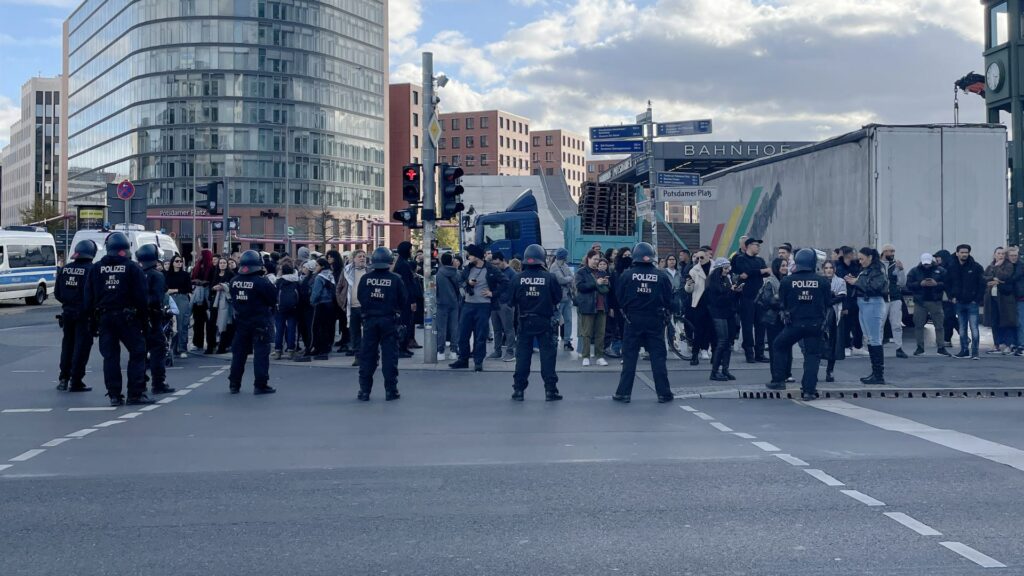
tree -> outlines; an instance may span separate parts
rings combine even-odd
[[[21,223],[28,225],[45,226],[48,232],[55,234],[63,228],[64,224],[61,218],[62,214],[54,204],[44,201],[37,196],[32,207],[20,210]]]
[[[438,248],[450,248],[454,251],[458,251],[458,228],[448,227],[439,227],[435,229],[435,236]]]

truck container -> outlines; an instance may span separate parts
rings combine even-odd
[[[741,236],[763,239],[767,249],[788,241],[795,246],[831,250],[844,245],[877,247],[892,243],[908,269],[916,264],[921,253],[955,248],[957,244],[970,243],[978,260],[986,264],[993,249],[1006,243],[1008,222],[1007,135],[1004,125],[869,125],[860,130],[782,154],[719,171],[704,178],[704,186],[717,188],[717,199],[700,202],[700,243],[713,246],[716,256],[728,256],[738,249]]]

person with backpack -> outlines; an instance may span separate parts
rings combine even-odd
[[[296,343],[299,300],[299,277],[291,263],[287,262],[281,266],[280,276],[275,280],[275,286],[278,292],[278,304],[275,319],[276,330],[274,360],[282,359],[283,352],[287,352],[289,360],[294,360],[296,356]],[[282,348],[286,344],[287,348]]]
[[[298,362],[308,362],[312,361],[313,343],[313,334],[312,329],[313,309],[311,304],[312,288],[315,276],[316,264],[315,260],[308,260],[297,269],[300,278],[298,286],[299,298],[297,309],[297,333],[303,344],[304,348],[303,353],[294,359]]]
[[[314,360],[328,360],[334,339],[334,330],[335,320],[334,303],[335,287],[334,276],[329,264],[325,258],[318,258],[316,262],[315,277],[312,288],[310,303],[313,310],[313,344],[312,355]]]

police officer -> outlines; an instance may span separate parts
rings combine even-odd
[[[672,284],[667,274],[655,267],[657,259],[653,246],[645,242],[640,242],[632,249],[633,265],[621,274],[617,287],[616,294],[625,323],[623,346],[623,366],[618,387],[612,400],[624,403],[630,403],[639,351],[642,345],[649,354],[659,403],[671,402],[674,398],[669,383],[666,363],[667,353],[664,335],[667,316],[671,309],[672,297]]]
[[[231,347],[232,358],[229,376],[229,389],[231,394],[239,393],[249,352],[253,352],[254,382],[254,395],[273,394],[277,390],[269,385],[269,363],[273,333],[273,320],[277,299],[277,290],[265,276],[264,262],[259,253],[253,250],[248,250],[240,257],[237,275],[230,281],[230,292],[233,304],[235,332]]]
[[[542,377],[544,381],[547,401],[555,401],[563,399],[556,386],[558,379],[555,368],[557,351],[557,329],[556,310],[562,299],[562,289],[554,275],[544,269],[546,254],[542,246],[532,244],[524,252],[524,270],[512,279],[511,303],[518,319],[519,337],[516,346],[516,359],[512,400],[523,401],[530,373],[534,338],[539,344]]]
[[[398,326],[409,301],[407,289],[400,276],[390,271],[393,259],[392,251],[385,247],[377,247],[371,255],[371,270],[360,279],[357,288],[357,297],[362,309],[363,323],[363,337],[359,354],[359,380],[360,390],[357,397],[359,401],[369,401],[373,383],[373,376],[377,368],[379,352],[381,362],[381,370],[385,380],[386,401],[396,400],[400,398],[397,386],[398,378],[398,359],[399,353]]]
[[[795,256],[795,272],[782,280],[779,290],[779,297],[784,313],[783,317],[785,326],[774,342],[772,353],[772,382],[766,386],[772,390],[785,390],[785,380],[791,369],[793,344],[804,340],[804,367],[801,396],[803,400],[814,400],[816,392],[818,370],[823,347],[823,327],[827,310],[831,303],[831,281],[815,273],[817,260],[816,253],[809,249],[801,249]]]
[[[58,317],[63,330],[58,391],[82,392],[92,391],[83,382],[86,368],[93,342],[90,315],[85,307],[86,293],[86,283],[98,246],[91,240],[82,240],[76,244],[72,257],[73,262],[65,265],[58,275],[55,291],[55,298],[62,303],[62,314]]]
[[[105,243],[106,255],[92,267],[88,278],[86,307],[98,316],[99,346],[103,359],[104,380],[111,406],[124,405],[120,360],[120,346],[124,346],[129,354],[127,369],[127,405],[151,404],[155,402],[146,395],[145,380],[146,346],[143,333],[143,323],[147,308],[146,292],[147,283],[142,269],[130,259],[130,243],[122,232],[114,232],[107,236]]]
[[[152,394],[170,394],[176,390],[166,385],[166,365],[167,341],[163,332],[164,312],[164,300],[166,296],[166,282],[164,274],[156,268],[159,257],[159,250],[156,244],[145,244],[136,251],[136,259],[143,270],[146,281],[146,307],[142,313],[148,359],[148,366],[152,380]]]

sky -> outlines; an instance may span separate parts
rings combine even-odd
[[[584,134],[589,126],[629,123],[652,102],[656,122],[713,118],[715,140],[820,140],[873,123],[913,124],[953,122],[953,82],[970,71],[983,72],[983,11],[978,0],[390,0],[391,82],[421,81],[421,51],[433,51],[436,72],[445,72],[452,80],[440,93],[442,112],[500,108],[532,119],[531,129],[562,128]],[[21,85],[29,76],[60,73],[60,25],[78,2],[71,0],[0,0],[0,146],[7,142],[9,125],[16,120]],[[984,100],[972,94],[961,94],[961,122],[984,122]]]

